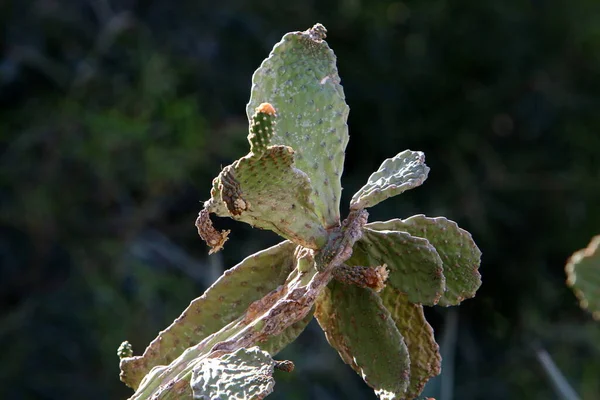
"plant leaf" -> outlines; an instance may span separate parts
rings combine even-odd
[[[426,179],[430,169],[425,164],[425,154],[417,151],[405,150],[394,157],[386,159],[381,165],[378,170],[369,177],[367,182],[352,198],[350,204],[350,209],[358,209],[371,207],[390,197],[400,194],[407,190],[420,186]]]
[[[581,307],[590,311],[595,319],[600,320],[600,235],[593,238],[587,248],[581,250],[573,254],[567,263],[566,270],[568,277],[567,284],[572,287],[577,297],[579,298]]]
[[[376,392],[380,399],[401,399],[409,383],[410,371],[408,351],[402,336],[378,295],[370,289],[340,283],[332,280],[317,299],[315,316],[326,335],[328,341],[338,352],[343,360],[353,368]]]
[[[482,253],[474,242],[470,233],[458,227],[456,223],[443,217],[431,218],[421,215],[416,215],[404,220],[396,219],[384,222],[378,222],[367,224],[368,228],[379,231],[388,230],[394,230],[407,232],[412,235],[427,239],[435,248],[443,261],[444,274],[446,279],[446,289],[438,304],[444,306],[456,305],[465,299],[472,298],[481,284],[481,276],[478,270]]]
[[[435,340],[433,330],[425,318],[422,306],[410,303],[406,296],[391,286],[387,286],[380,294],[384,306],[388,309],[408,348],[410,359],[410,382],[404,398],[408,400],[416,398],[421,392],[429,379],[439,374],[441,370],[441,358],[438,345]]]
[[[357,243],[354,248],[353,254],[348,263],[354,265],[365,265],[370,266],[386,264],[389,270],[387,284],[408,295],[409,302],[428,305],[435,305],[443,294],[445,286],[445,282],[442,261],[435,248],[425,239],[411,235],[405,232],[387,230],[383,231],[364,229],[363,236]]]
[[[270,143],[290,146],[297,152],[296,163],[297,167],[308,175],[314,191],[311,195],[317,212],[323,225],[328,228],[338,225],[340,220],[339,209],[341,190],[340,178],[342,174],[345,150],[349,137],[346,123],[349,111],[336,66],[336,56],[323,39],[325,28],[319,24],[307,31],[287,33],[275,47],[253,75],[251,96],[246,110],[249,120],[259,105],[266,102],[272,104],[277,111],[278,119],[274,135]]]
[[[262,399],[272,392],[275,384],[273,376],[275,362],[267,352],[260,350],[257,346],[248,349],[242,348],[236,351],[217,358],[206,358],[193,369],[191,385],[195,400],[224,400],[237,399],[241,400],[250,399]]]

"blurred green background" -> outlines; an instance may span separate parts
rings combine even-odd
[[[574,294],[565,286],[564,265],[567,258],[600,232],[600,3],[596,0],[517,1],[375,0],[264,1],[0,0],[0,350],[0,399],[123,399],[132,393],[118,380],[117,346],[127,338],[137,354],[222,272],[246,256],[280,240],[273,234],[222,218],[216,225],[233,230],[225,251],[209,258],[193,224],[218,170],[247,152],[245,106],[249,96],[251,75],[285,31],[304,30],[321,21],[329,30],[327,42],[335,50],[350,112],[343,205],[383,160],[407,148],[424,151],[432,171],[425,185],[371,209],[371,221],[422,214],[452,218],[472,233],[483,252],[481,271],[484,283],[476,298],[454,309],[427,309],[445,357],[442,376],[429,385],[426,392],[440,399],[540,399],[565,398],[566,384],[548,375],[549,358],[581,399],[600,399],[600,324],[579,308]],[[314,323],[280,357],[295,360],[294,374],[279,374],[274,399],[367,399],[376,397],[327,344]]]

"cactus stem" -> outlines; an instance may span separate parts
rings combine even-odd
[[[379,266],[372,267],[360,266],[349,266],[345,264],[341,264],[333,270],[333,277],[338,281],[347,284],[349,284],[364,288],[370,288],[378,292],[385,288],[385,283],[388,277],[389,272],[386,264]]]
[[[209,254],[212,254],[222,249],[224,244],[228,239],[229,230],[218,231],[214,228],[210,219],[209,212],[206,208],[200,211],[200,212],[195,224],[197,228],[199,236],[211,247]]]
[[[367,222],[368,218],[368,212],[363,209],[358,210],[352,210],[340,226],[336,227],[330,231],[328,241],[324,247],[317,253],[315,261],[317,269],[321,270],[327,266],[332,265],[340,265],[352,255],[352,248],[355,242],[362,237],[362,229]]]

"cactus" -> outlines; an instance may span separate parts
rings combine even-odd
[[[478,270],[481,254],[469,234],[445,218],[430,218],[419,215],[403,220],[368,223],[367,208],[423,183],[429,172],[422,153],[407,150],[385,161],[352,198],[348,217],[340,222],[341,173],[348,136],[346,121],[348,112],[333,53],[325,41],[325,28],[319,24],[306,31],[287,33],[254,74],[248,110],[250,152],[221,170],[196,221],[199,235],[210,246],[209,254],[222,249],[230,232],[215,230],[209,214],[227,217],[275,232],[287,240],[249,257],[226,272],[149,345],[142,356],[133,356],[128,342],[119,348],[121,380],[136,391],[130,399],[189,399],[262,398],[272,392],[275,382],[272,376],[274,368],[292,371],[292,362],[271,359],[299,335],[314,315],[329,341],[343,359],[370,385],[381,399],[417,399],[427,380],[440,373],[440,351],[423,313],[423,305],[455,305],[474,295],[481,282]]]
[[[121,362],[121,380],[136,390],[144,376],[156,365],[167,365],[177,358],[189,347],[196,344],[238,318],[253,302],[261,298],[284,283],[294,267],[293,251],[296,246],[287,240],[277,245],[248,257],[236,266],[228,270],[200,297],[194,300],[170,326],[160,333],[159,337],[150,344],[142,356],[123,358]],[[275,352],[286,345],[282,343],[281,347],[274,349]]]
[[[383,305],[381,297],[372,290],[341,283],[334,280],[324,290],[318,300],[315,315],[323,329],[329,342],[339,353],[343,360],[353,368],[373,388],[381,399],[394,399],[395,394],[405,392],[408,386],[410,376],[409,355],[404,339],[391,316],[389,310]]]
[[[390,272],[387,284],[406,294],[411,302],[432,305],[437,304],[444,291],[445,285],[445,279],[442,261],[435,248],[425,239],[412,236],[406,232],[398,231],[377,231],[365,228],[363,236],[357,245],[351,261],[359,258],[362,265],[375,265],[386,264]]]
[[[592,239],[587,248],[581,250],[573,254],[566,266],[567,280],[567,284],[572,287],[577,297],[580,301],[580,306],[585,309],[588,309],[596,320],[600,320],[600,234]]]
[[[292,32],[284,35],[281,41],[277,44],[252,77],[251,97],[246,110],[249,117],[255,112],[255,108],[265,102],[272,104],[277,111],[278,119],[277,128],[271,140],[272,145],[284,145],[292,147],[296,152],[296,167],[307,174],[313,189],[311,197],[320,220],[325,228],[336,227],[340,222],[341,178],[346,146],[349,140],[348,129],[346,122],[349,112],[337,70],[335,55],[324,40],[327,31],[320,23],[305,32]]]
[[[352,197],[350,204],[351,209],[369,208],[390,197],[400,194],[405,191],[421,185],[426,179],[430,169],[425,164],[425,157],[423,153],[406,150],[393,157],[384,161],[377,171],[370,176],[367,183]]]
[[[433,330],[424,317],[423,307],[418,304],[411,303],[405,294],[388,285],[380,295],[384,306],[390,310],[390,314],[403,338],[407,346],[410,359],[410,380],[404,397],[409,399],[417,397],[421,392],[425,384],[430,378],[439,374],[441,367],[441,357],[439,353],[439,347],[434,338]]]
[[[432,244],[443,261],[443,269],[446,280],[445,291],[437,304],[444,306],[458,305],[462,300],[474,297],[477,290],[481,284],[481,276],[478,271],[481,256],[481,252],[475,244],[470,234],[464,230],[460,229],[456,223],[443,217],[429,218],[423,215],[416,215],[404,220],[397,219],[384,222],[376,222],[365,225],[370,229],[381,231],[393,230],[406,232],[411,235],[423,238]]]
[[[218,358],[206,359],[193,370],[191,387],[196,400],[262,399],[273,391],[275,382],[272,376],[275,368],[275,362],[268,353],[261,351],[257,346],[249,349],[239,349],[232,353],[226,354]]]

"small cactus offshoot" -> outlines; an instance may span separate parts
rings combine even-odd
[[[482,281],[478,271],[481,253],[468,233],[446,218],[417,215],[410,218],[368,223],[367,208],[424,183],[429,172],[423,153],[407,150],[383,162],[351,200],[347,219],[340,220],[341,177],[348,136],[347,118],[349,111],[339,77],[334,54],[325,41],[326,29],[319,23],[308,31],[286,33],[254,74],[247,112],[249,123],[249,153],[224,168],[214,180],[210,195],[196,221],[197,231],[213,252],[222,250],[230,232],[214,229],[210,214],[245,222],[258,228],[271,230],[286,239],[279,244],[250,256],[227,271],[151,342],[142,355],[134,356],[127,341],[119,349],[121,380],[136,391],[130,399],[262,399],[274,390],[273,369],[292,372],[294,363],[271,358],[300,335],[314,315],[332,347],[370,385],[381,399],[417,399],[428,379],[440,373],[441,359],[432,329],[424,317],[423,306],[452,306],[474,296]],[[576,269],[585,275],[590,268]]]

